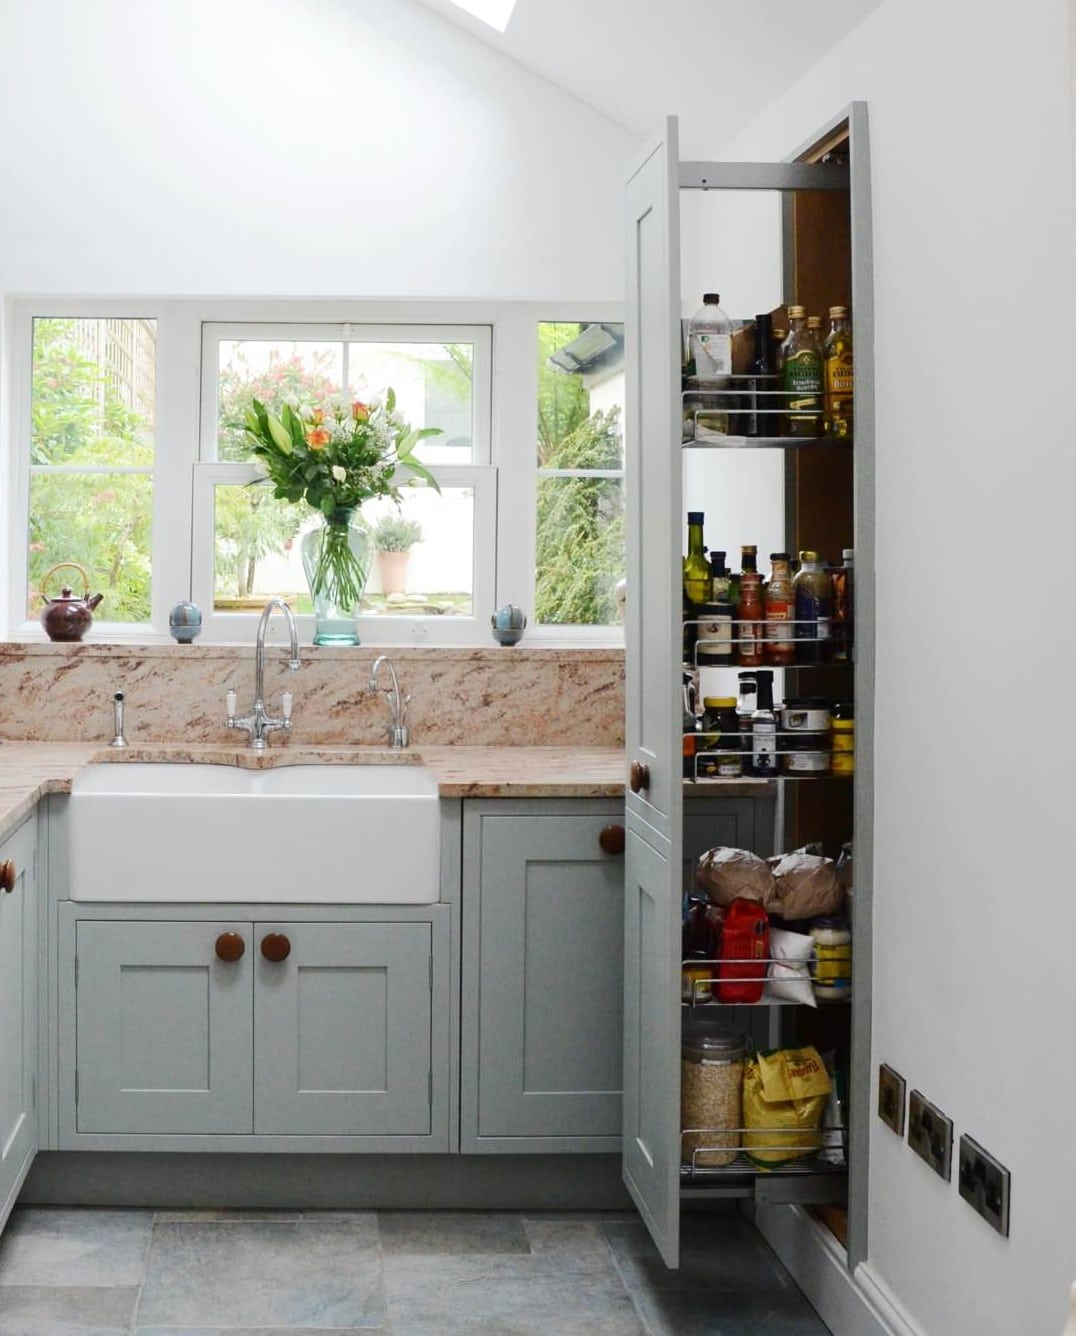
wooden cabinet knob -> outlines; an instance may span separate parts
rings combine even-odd
[[[629,785],[633,793],[638,794],[641,790],[648,789],[650,785],[650,771],[649,766],[638,761],[632,761],[629,776]]]
[[[624,826],[619,825],[610,825],[603,828],[599,835],[599,844],[602,851],[609,855],[616,856],[624,853],[626,839]]]
[[[16,882],[16,868],[15,863],[11,860],[5,860],[0,863],[0,888],[6,893],[11,893],[14,891]]]
[[[219,935],[215,944],[215,953],[220,960],[227,963],[234,963],[241,959],[245,952],[245,941],[237,932],[226,932]]]
[[[272,963],[282,963],[291,953],[291,942],[285,935],[276,933],[269,933],[261,940],[261,953],[266,960]]]

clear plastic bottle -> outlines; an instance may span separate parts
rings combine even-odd
[[[703,437],[708,434],[727,435],[731,429],[728,393],[714,393],[727,389],[732,371],[732,327],[730,319],[721,307],[719,293],[704,294],[703,305],[692,317],[689,324],[690,349],[695,366],[695,384],[699,392],[699,407],[696,419],[696,436]]]

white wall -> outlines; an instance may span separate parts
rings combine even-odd
[[[1075,642],[1070,578],[1076,469],[1072,366],[1073,232],[1068,0],[1016,6],[961,0],[890,0],[761,118],[727,156],[783,157],[855,97],[869,100],[873,165],[877,351],[878,627],[874,1008],[875,1062],[888,1061],[1011,1168],[1013,1179],[1011,1238],[1004,1242],[873,1116],[869,1264],[931,1336],[1057,1336],[1063,1327],[1068,1286],[1076,1274],[1076,1147],[1070,1111],[1076,1106],[1076,988],[1072,829],[1076,733],[1067,716]]]
[[[0,65],[0,288],[9,293],[335,295],[621,299],[621,182],[635,141],[626,131],[409,0],[36,0],[4,4]]]

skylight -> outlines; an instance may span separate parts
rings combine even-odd
[[[452,0],[458,7],[502,33],[506,30],[516,4],[516,0]]]

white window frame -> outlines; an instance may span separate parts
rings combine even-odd
[[[175,601],[192,597],[195,480],[204,425],[203,377],[216,383],[216,363],[203,367],[205,325],[249,329],[252,325],[286,326],[290,335],[305,327],[324,338],[326,326],[383,327],[398,342],[402,326],[443,331],[451,341],[473,327],[484,327],[489,341],[487,415],[481,412],[483,390],[476,367],[475,464],[438,466],[449,483],[449,470],[475,468],[475,618],[412,618],[363,619],[384,622],[384,642],[371,624],[359,630],[366,643],[492,645],[488,619],[495,606],[512,601],[531,613],[534,607],[537,470],[537,327],[542,321],[623,322],[623,304],[609,301],[436,301],[309,299],[97,299],[32,296],[9,297],[4,304],[3,375],[11,394],[0,405],[0,439],[8,574],[0,599],[7,604],[3,633],[20,640],[45,640],[38,620],[25,618],[32,336],[33,317],[138,317],[158,320],[152,560],[151,624],[109,623],[104,605],[90,633],[95,642],[168,643],[168,611]],[[529,626],[523,645],[570,647],[623,645],[621,626]],[[240,644],[253,643],[257,614],[232,614],[233,624],[219,632]],[[483,460],[478,457],[482,417],[486,418]],[[479,538],[479,522],[490,531],[487,539]]]
[[[235,466],[216,461],[220,344],[227,341],[312,341],[328,343],[432,344],[463,343],[473,346],[472,383],[472,456],[470,464],[426,465],[440,485],[474,488],[472,551],[472,615],[447,617],[362,614],[357,620],[362,644],[473,644],[482,639],[487,622],[484,608],[495,606],[497,510],[497,470],[491,467],[491,402],[493,329],[489,324],[395,322],[359,319],[313,322],[279,320],[204,322],[202,329],[201,422],[199,460],[194,469],[194,511],[192,521],[191,572],[192,599],[203,609],[203,633],[206,641],[247,640],[259,614],[218,612],[214,608],[213,550],[214,540],[213,489],[218,482],[251,480],[257,475],[249,465],[239,465],[241,475],[220,472]],[[306,640],[314,637],[314,617],[297,617],[300,633]]]

